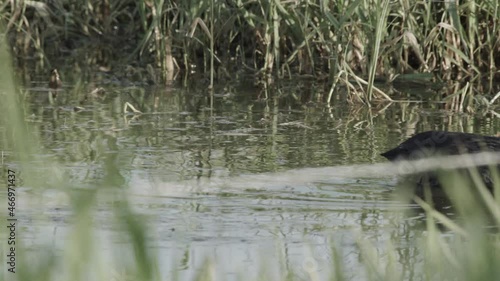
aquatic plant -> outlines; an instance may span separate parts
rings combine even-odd
[[[370,104],[373,99],[391,99],[388,95],[374,86],[375,77],[391,82],[401,74],[416,72],[433,73],[438,81],[467,81],[469,85],[462,84],[448,94],[452,107],[462,111],[473,109],[474,95],[492,91],[497,66],[499,62],[500,30],[499,1],[471,1],[464,4],[446,1],[390,1],[386,0],[324,1],[221,1],[211,0],[175,2],[162,0],[146,1],[114,0],[101,1],[89,0],[82,1],[64,0],[46,2],[6,0],[0,8],[0,21],[6,25],[12,50],[17,58],[35,57],[42,66],[53,63],[55,57],[74,49],[84,41],[86,48],[94,49],[91,61],[105,69],[116,63],[125,64],[138,60],[148,63],[160,71],[163,80],[172,81],[179,70],[187,74],[194,72],[210,73],[212,80],[232,78],[243,70],[261,73],[264,80],[266,76],[287,77],[304,74],[330,78],[332,90],[343,86],[353,95],[360,96],[352,99]],[[128,55],[129,61],[123,61],[123,53]]]

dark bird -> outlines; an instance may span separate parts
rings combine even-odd
[[[402,143],[395,148],[380,154],[389,160],[395,162],[402,160],[416,160],[440,156],[471,154],[482,152],[500,152],[500,138],[498,137],[456,132],[434,131],[426,131],[428,132],[418,133]],[[442,189],[439,176],[443,174],[438,171],[420,173],[410,177],[414,183],[410,183],[414,189],[414,194],[420,197],[424,198],[424,187],[429,186],[433,196],[437,194],[440,196],[446,196]],[[493,181],[491,171],[488,166],[478,166],[477,169],[486,187],[491,191],[493,190]],[[470,171],[465,168],[454,171],[462,175],[466,175],[470,180]],[[500,165],[496,164],[497,169],[500,173]]]
[[[53,69],[51,73],[50,79],[48,84],[50,89],[51,89],[51,93],[54,98],[57,96],[57,92],[62,86],[62,82],[60,78],[60,76],[57,70],[58,69]]]

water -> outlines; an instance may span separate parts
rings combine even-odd
[[[212,108],[209,93],[202,86],[157,88],[107,88],[105,98],[79,102],[91,88],[75,91],[67,85],[54,105],[46,100],[47,89],[37,84],[27,89],[28,108],[26,118],[43,149],[36,161],[30,164],[33,171],[41,175],[37,183],[20,187],[20,237],[34,255],[42,255],[47,245],[63,256],[65,246],[75,234],[73,208],[76,202],[92,192],[97,192],[90,222],[94,248],[104,260],[120,260],[115,268],[110,261],[108,267],[121,276],[120,268],[134,260],[129,236],[123,235],[123,227],[116,223],[116,205],[126,196],[137,217],[146,225],[148,246],[158,260],[158,268],[164,280],[176,275],[181,280],[193,280],[209,262],[216,280],[254,280],[264,275],[275,280],[293,272],[300,279],[326,279],[334,273],[334,246],[349,280],[366,279],[359,247],[366,242],[381,254],[380,263],[386,262],[389,245],[395,248],[402,279],[413,279],[422,259],[417,237],[423,232],[421,214],[407,215],[401,210],[416,209],[414,205],[399,202],[390,196],[395,185],[394,170],[380,154],[415,132],[431,129],[495,134],[500,125],[494,117],[455,114],[442,110],[440,104],[411,102],[383,103],[372,108],[350,105],[339,96],[330,107],[318,101],[314,96],[322,94],[321,85],[308,81],[299,81],[267,92],[248,84],[227,85],[217,88]],[[144,114],[122,113],[125,102],[129,102]],[[84,107],[79,113],[72,110],[76,105]],[[61,179],[68,184],[62,186],[56,183]],[[308,102],[303,100],[305,95],[312,95]]]

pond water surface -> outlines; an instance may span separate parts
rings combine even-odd
[[[196,86],[142,87],[105,87],[106,96],[81,102],[91,88],[77,89],[67,84],[53,105],[48,101],[44,83],[31,85],[26,91],[27,109],[26,120],[41,143],[40,162],[32,163],[41,174],[38,186],[25,186],[20,189],[20,224],[24,226],[20,237],[33,253],[52,246],[62,253],[68,240],[74,235],[72,202],[88,190],[97,190],[91,223],[97,251],[111,260],[131,262],[132,250],[129,239],[115,222],[114,208],[124,191],[130,205],[147,228],[148,246],[158,259],[158,268],[165,280],[175,276],[180,280],[193,280],[209,262],[216,280],[284,279],[291,271],[299,279],[327,279],[333,274],[335,258],[344,266],[346,279],[361,280],[367,278],[358,244],[368,242],[381,255],[380,264],[386,263],[388,244],[393,245],[397,254],[398,267],[405,280],[414,280],[422,259],[418,238],[422,233],[423,214],[406,215],[404,211],[417,206],[396,201],[389,192],[396,186],[395,171],[380,154],[416,132],[433,129],[473,132],[494,135],[499,129],[498,121],[487,114],[456,114],[443,110],[441,104],[426,102],[410,102],[411,96],[400,95],[402,102],[381,103],[372,108],[349,104],[340,93],[329,106],[315,98],[324,87],[309,81],[298,81],[263,91],[249,82],[216,87],[213,100],[201,81]],[[126,101],[143,113],[122,113]],[[54,184],[55,178],[67,181],[66,187]],[[82,110],[75,113],[74,106],[81,106]]]

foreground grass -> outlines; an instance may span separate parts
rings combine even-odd
[[[158,244],[150,238],[147,225],[139,220],[141,215],[132,211],[123,198],[115,209],[116,213],[111,223],[119,226],[120,235],[127,237],[128,244],[104,245],[91,227],[96,206],[95,197],[98,193],[90,193],[71,202],[72,214],[68,232],[64,242],[64,247],[56,249],[50,243],[41,249],[32,249],[28,246],[23,246],[23,241],[18,239],[16,273],[12,274],[6,271],[8,267],[3,253],[1,268],[6,280],[166,280],[159,273],[161,265],[152,245]],[[419,259],[409,260],[417,265],[410,275],[402,273],[399,249],[391,242],[385,246],[376,246],[361,233],[353,250],[359,253],[361,267],[356,268],[356,272],[364,272],[367,280],[496,280],[500,270],[500,242],[497,231],[490,228],[476,216],[464,217],[460,225],[441,217],[430,208],[427,215],[427,228],[413,242],[422,254]],[[300,268],[288,268],[286,272],[280,272],[279,278],[269,273],[266,267],[266,257],[262,256],[262,266],[258,275],[261,280],[303,280],[304,276],[312,280],[323,280],[318,268],[313,264]],[[334,280],[352,280],[340,253],[333,243],[323,246],[330,249],[331,267],[327,270],[332,273],[327,279]],[[205,260],[204,265],[190,280],[221,280],[215,273],[220,269],[214,257],[195,257]],[[110,256],[108,252],[113,252],[113,247],[125,248],[129,256]],[[176,281],[183,270],[179,269],[166,278]],[[443,228],[438,226],[443,224],[454,229],[443,234]],[[237,280],[253,280],[241,275]],[[177,257],[176,263],[181,264],[182,257]]]

